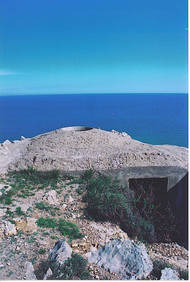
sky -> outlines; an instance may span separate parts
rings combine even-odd
[[[95,0],[34,0],[30,1],[24,0],[0,0],[0,95],[51,94],[92,93],[187,93],[187,38],[188,34],[187,11],[187,0],[181,0]]]

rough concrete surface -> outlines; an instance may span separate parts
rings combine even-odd
[[[59,169],[65,171],[79,171],[92,168],[100,170],[115,169],[130,167],[165,166],[173,166],[187,169],[188,161],[188,148],[168,145],[152,145],[143,143],[133,139],[125,133],[121,133],[114,131],[110,132],[99,129],[94,129],[82,131],[67,131],[63,129],[59,129],[35,137],[13,142],[6,141],[0,145],[0,173],[4,173],[10,169],[21,169],[31,167],[41,170]]]

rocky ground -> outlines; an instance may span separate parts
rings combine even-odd
[[[95,129],[86,131],[68,132],[60,129],[55,131],[29,139],[24,138],[20,141],[11,142],[7,141],[0,145],[0,251],[0,280],[15,279],[28,279],[26,262],[32,262],[37,279],[43,279],[49,254],[57,241],[64,238],[71,247],[74,253],[78,253],[87,259],[89,254],[98,250],[113,239],[132,240],[118,225],[108,222],[97,222],[88,216],[85,210],[86,204],[82,199],[81,184],[77,184],[63,175],[56,178],[39,180],[38,177],[32,180],[17,172],[7,174],[7,172],[32,167],[38,170],[46,171],[56,169],[66,172],[80,170],[93,169],[97,170],[139,166],[176,166],[187,169],[188,152],[186,148],[166,145],[162,146],[155,146],[142,143],[132,139],[125,133],[111,132]],[[153,264],[153,269],[146,279],[160,279],[160,269],[165,267],[174,268],[178,271],[180,279],[187,277],[188,251],[172,241],[171,243],[158,243],[150,244],[146,243],[145,248]],[[121,274],[113,273],[93,263],[88,262],[88,270],[92,279],[105,279],[114,280],[121,279]],[[77,239],[60,231],[59,219],[76,224],[79,230],[75,231],[79,235]],[[43,223],[39,224],[39,218],[46,219]],[[47,217],[51,219],[47,227]],[[133,243],[138,240],[133,238]]]
[[[85,259],[88,253],[99,249],[111,240],[118,238],[123,239],[130,239],[127,234],[116,225],[108,222],[96,222],[89,218],[85,211],[85,207],[86,203],[83,202],[80,188],[80,184],[74,184],[71,180],[65,179],[65,176],[60,177],[57,182],[49,182],[49,186],[45,186],[45,183],[36,181],[36,183],[32,183],[22,175],[15,177],[17,173],[7,176],[3,176],[0,181],[1,190],[4,195],[7,190],[17,191],[11,196],[12,202],[7,197],[0,207],[0,215],[1,219],[0,230],[0,254],[0,280],[11,279],[26,279],[25,263],[28,261],[32,263],[34,267],[35,273],[38,279],[42,279],[44,275],[44,266],[48,258],[50,251],[58,240],[65,238],[68,243],[72,248],[73,252],[81,254]],[[146,244],[146,249],[152,261],[161,262],[165,262],[165,265],[173,267],[179,271],[187,271],[188,255],[187,250],[174,243],[156,243],[154,244]],[[84,237],[72,240],[67,236],[63,236],[57,228],[41,227],[37,225],[37,219],[42,218],[50,218],[63,219],[77,225]],[[92,263],[88,263],[88,268],[91,275],[92,279],[103,279],[116,280],[122,278],[116,273],[110,273],[102,267],[98,267]],[[146,279],[158,279],[153,272]]]

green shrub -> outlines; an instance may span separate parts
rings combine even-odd
[[[58,269],[56,268],[53,269],[53,274],[50,278],[49,276],[49,280],[76,280],[80,279],[81,280],[85,280],[90,279],[90,275],[88,271],[86,270],[87,266],[87,262],[81,255],[77,254],[72,254],[71,258],[67,259],[63,266],[59,267]]]
[[[21,215],[26,216],[26,214],[22,211],[21,207],[17,207],[15,211],[18,216],[23,216]]]
[[[91,170],[86,170],[81,176],[82,181],[88,182],[91,178],[92,180],[92,178],[95,174],[95,171]]]
[[[136,200],[134,196],[134,192],[128,188],[121,185],[117,179],[112,179],[111,177],[99,174],[95,176],[91,173],[83,179],[87,179],[86,190],[85,195],[83,199],[87,202],[87,212],[93,219],[101,221],[105,221],[105,220],[113,222],[120,224],[121,228],[130,236],[133,237],[137,236],[141,240],[150,241],[150,242],[154,241],[154,227],[151,222],[147,219],[143,218],[140,213],[136,206]]]
[[[38,251],[39,254],[45,254],[46,253],[46,249],[42,248],[41,247]]]
[[[70,222],[62,220],[61,218],[58,223],[58,229],[61,233],[63,236],[67,236],[71,239],[75,239],[84,237],[84,235],[80,233],[78,228],[77,225],[74,224]]]
[[[48,211],[49,209],[49,204],[48,204],[44,202],[39,202],[35,204],[36,208],[39,208],[37,209]]]
[[[57,220],[53,218],[48,218],[50,217],[45,218],[41,217],[43,218],[39,218],[36,222],[36,223],[39,227],[48,228],[53,228],[57,227]]]
[[[36,208],[40,209],[38,210],[43,210],[48,212],[50,215],[55,216],[57,212],[59,209],[60,208],[54,207],[51,205],[45,202],[41,201],[42,202],[39,202],[35,204]]]
[[[181,281],[182,279],[187,280],[189,280],[189,274],[188,270],[182,270],[179,272]]]
[[[50,217],[45,218],[41,217],[43,218],[39,218],[36,222],[39,227],[48,228],[55,228],[64,236],[68,236],[70,240],[81,238],[84,236],[81,232],[80,234],[78,227],[75,224],[65,220],[61,219],[58,220],[54,218],[48,218]]]

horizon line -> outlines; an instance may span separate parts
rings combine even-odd
[[[0,94],[0,97],[24,96],[42,96],[55,95],[59,96],[57,95],[119,95],[119,94],[123,95],[134,94],[134,95],[139,94],[168,94],[185,95],[183,94],[188,95],[188,92],[118,92],[120,93],[114,92],[107,92],[99,93],[101,92],[95,93],[97,92],[88,93],[84,93],[80,92],[82,93],[42,93],[37,94],[33,93],[23,94]]]

